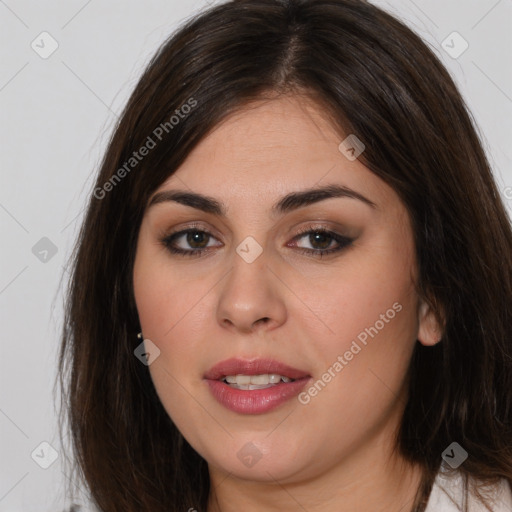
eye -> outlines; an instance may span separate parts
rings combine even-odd
[[[327,254],[339,252],[351,245],[353,241],[353,239],[328,230],[322,227],[318,228],[313,228],[310,226],[301,231],[293,240],[299,240],[304,239],[310,244],[311,248],[305,247],[300,248],[302,253],[311,254],[311,255],[321,257]]]
[[[161,240],[162,244],[173,254],[177,254],[185,256],[198,256],[205,252],[208,252],[210,247],[215,246],[208,243],[215,237],[206,231],[194,228],[190,228],[167,236]]]

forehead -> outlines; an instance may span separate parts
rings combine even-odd
[[[206,137],[198,144],[183,163],[154,193],[175,188],[184,189],[221,198],[223,203],[260,204],[274,203],[277,199],[290,192],[334,183],[356,190],[367,197],[372,196],[384,200],[383,194],[394,192],[358,160],[351,161],[339,150],[339,146],[346,136],[333,126],[321,106],[302,96],[285,96],[275,99],[252,102],[227,117]]]

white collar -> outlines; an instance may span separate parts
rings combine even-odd
[[[457,472],[451,476],[441,470],[437,475],[429,499],[425,512],[461,512],[464,501],[463,490],[464,492],[463,478],[461,473]],[[499,485],[493,489],[492,494],[489,490],[489,497],[493,499],[495,503],[489,502],[492,512],[512,512],[512,492],[507,480],[502,479]],[[489,509],[483,504],[471,493],[468,498],[468,512],[489,512]]]

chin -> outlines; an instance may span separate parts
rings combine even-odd
[[[235,437],[235,440],[231,440],[228,446],[224,445],[221,453],[212,452],[203,456],[209,465],[237,478],[262,482],[284,482],[292,479],[312,466],[302,459],[307,455],[303,453],[297,453],[297,449],[292,447],[304,446],[303,442],[290,442],[290,437],[287,442],[272,442],[264,437],[269,434],[263,434],[261,440],[251,440],[251,436],[241,437]]]

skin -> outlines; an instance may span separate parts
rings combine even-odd
[[[228,117],[193,150],[183,164],[156,192],[180,189],[212,196],[226,205],[225,219],[176,202],[160,202],[147,209],[140,229],[134,271],[134,291],[144,338],[151,340],[162,352],[148,368],[164,408],[191,445],[208,463],[212,485],[208,512],[301,510],[329,512],[411,510],[421,473],[397,453],[393,439],[399,425],[407,395],[406,374],[415,343],[434,344],[440,338],[434,316],[415,291],[416,262],[409,215],[395,192],[360,162],[347,159],[337,147],[346,136],[333,128],[315,103],[294,96],[256,102]],[[212,397],[202,375],[216,363],[230,357],[270,357],[308,372],[315,383],[349,348],[355,338],[397,303],[403,308],[304,406],[295,398],[266,414],[244,415],[227,410]],[[374,208],[355,198],[330,198],[278,216],[271,213],[271,206],[287,193],[329,184],[347,186],[374,202]],[[208,252],[194,258],[171,254],[161,241],[167,234],[185,229],[195,222],[212,236],[195,244],[183,236],[173,244],[190,251],[208,245]],[[296,238],[299,229],[314,226],[355,238],[349,247],[323,257],[301,253],[301,249],[317,250],[338,245],[334,239],[312,240],[308,234]],[[264,251],[250,264],[234,250],[248,235],[254,238]],[[241,463],[236,453],[249,442],[262,457],[250,468]]]

